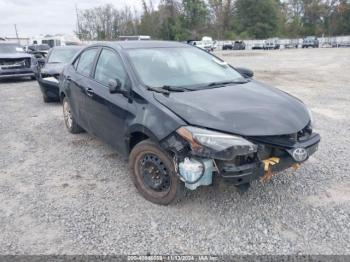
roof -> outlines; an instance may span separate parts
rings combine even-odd
[[[56,46],[52,48],[55,49],[61,49],[59,50],[64,49],[74,49],[79,50],[85,47],[86,46],[78,45],[68,45],[64,46]]]
[[[116,46],[120,47],[124,49],[131,49],[152,48],[160,48],[181,47],[189,47],[187,46],[189,45],[178,42],[172,41],[163,41],[143,40],[132,40],[128,41],[124,41],[106,42],[102,43],[104,44],[112,47],[116,47]]]
[[[11,45],[20,46],[20,44],[18,43],[10,42],[6,41],[2,41],[1,40],[0,45]]]

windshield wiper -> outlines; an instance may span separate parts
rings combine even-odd
[[[214,82],[212,82],[207,85],[208,87],[223,86],[231,84],[244,84],[249,82],[248,80],[244,79],[241,80],[231,81]]]
[[[188,89],[178,86],[173,86],[165,85],[161,87],[163,89],[168,91],[177,92],[183,92],[188,91]]]
[[[170,92],[159,87],[156,87],[146,86],[147,90],[148,90],[156,92],[165,94],[169,94]]]
[[[188,90],[188,89],[183,88],[178,86],[174,86],[164,85],[165,86],[157,87],[147,86],[147,90],[154,91],[159,93],[168,94],[171,92],[184,92]]]

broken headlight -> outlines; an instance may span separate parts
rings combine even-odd
[[[239,136],[227,134],[191,126],[186,126],[178,129],[177,133],[188,142],[191,148],[193,154],[204,157],[209,157],[217,159],[221,159],[225,160],[232,159],[238,155],[245,155],[253,153],[257,151],[257,146],[249,141]]]

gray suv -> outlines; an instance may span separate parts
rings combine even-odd
[[[31,79],[35,79],[35,74],[37,65],[37,61],[31,54],[25,53],[23,49],[20,45],[13,43],[0,43],[0,79],[11,78],[15,78],[30,77]]]
[[[319,47],[319,39],[318,41],[317,37],[313,36],[309,36],[303,39],[302,48],[306,48],[310,47],[317,48]]]

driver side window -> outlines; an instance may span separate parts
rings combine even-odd
[[[106,86],[108,85],[109,80],[114,79],[118,79],[122,82],[122,87],[124,87],[127,79],[127,75],[123,67],[122,61],[120,57],[114,52],[108,49],[103,49],[100,55],[99,59],[97,63],[94,77],[96,81],[97,81]]]

